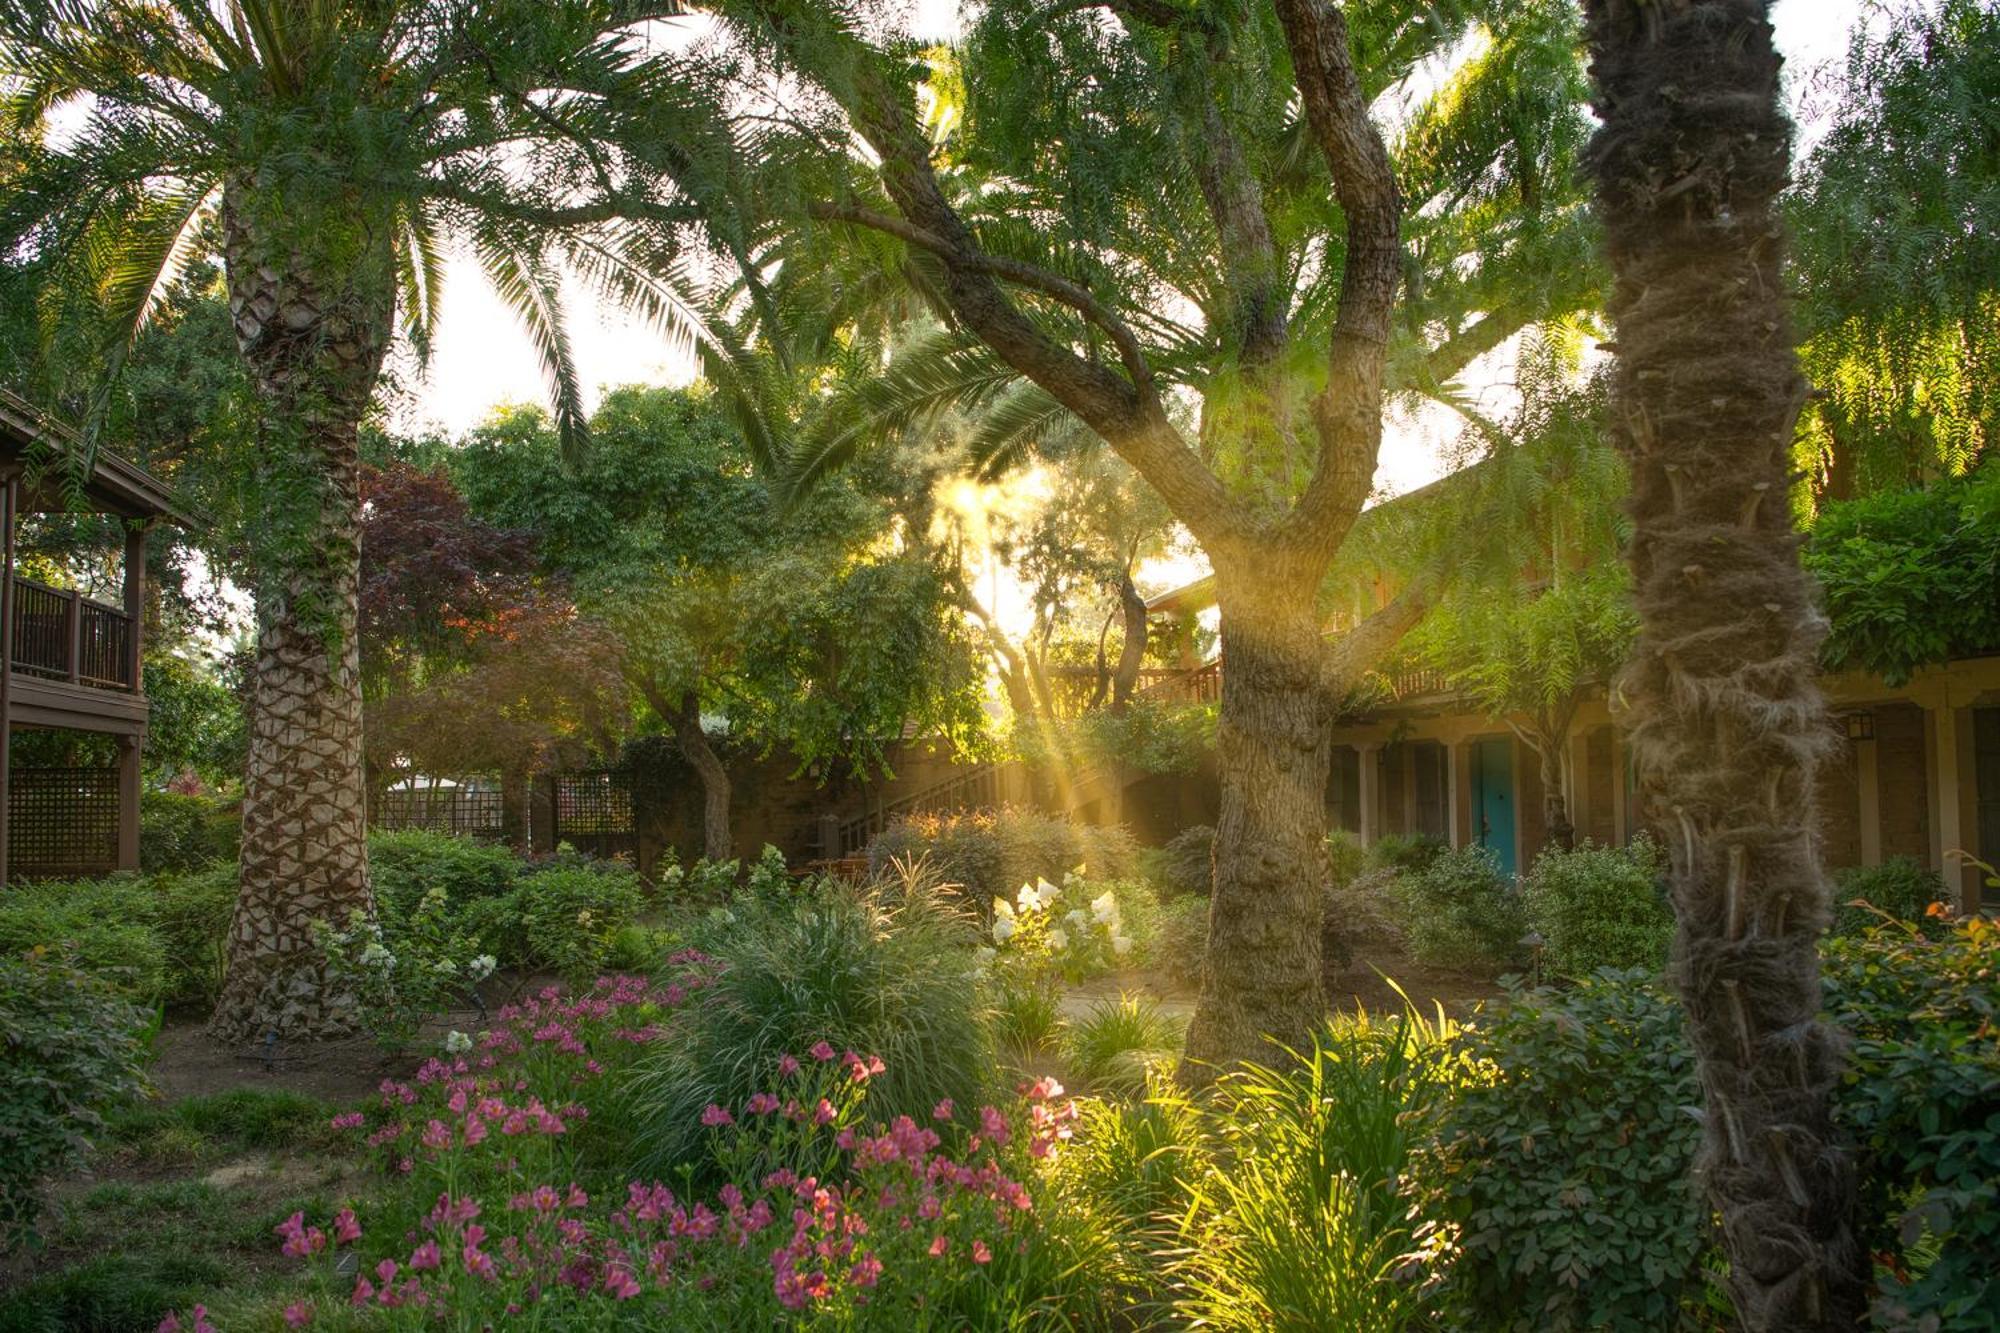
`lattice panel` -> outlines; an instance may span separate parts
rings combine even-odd
[[[600,771],[557,775],[552,780],[557,830],[560,837],[567,838],[577,835],[631,834],[635,828],[631,788],[618,775]]]
[[[117,867],[119,798],[117,771],[110,768],[21,768],[9,773],[9,874],[25,878],[107,874]]]
[[[423,788],[390,790],[378,800],[374,821],[377,827],[388,830],[424,829],[429,831],[485,839],[500,839],[505,833],[504,793],[498,786],[469,781],[458,786],[434,791]]]

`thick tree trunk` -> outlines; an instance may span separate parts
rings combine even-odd
[[[1706,1111],[1698,1174],[1722,1221],[1736,1314],[1748,1330],[1854,1330],[1866,1309],[1867,1257],[1855,1241],[1853,1167],[1835,1140],[1829,1103],[1840,1074],[1840,1039],[1822,1023],[1816,941],[1827,919],[1827,886],[1817,858],[1814,771],[1832,740],[1813,672],[1824,625],[1797,563],[1797,539],[1786,506],[1794,423],[1804,396],[1783,295],[1780,226],[1771,204],[1787,180],[1791,131],[1778,103],[1778,66],[1764,0],[1587,0],[1600,129],[1590,153],[1616,283],[1610,308],[1617,334],[1616,421],[1634,473],[1632,561],[1641,631],[1622,683],[1646,796],[1667,833],[1678,932],[1673,966],[1700,1072]]]
[[[1575,829],[1571,818],[1567,796],[1570,778],[1570,768],[1566,752],[1570,738],[1566,729],[1549,731],[1535,730],[1520,733],[1537,757],[1539,779],[1543,789],[1544,825],[1548,846],[1563,851],[1573,850],[1575,846]]]
[[[712,862],[728,861],[733,854],[730,813],[732,790],[727,769],[709,741],[701,722],[698,701],[692,691],[683,695],[680,707],[671,714],[678,746],[698,775],[703,791],[703,826],[704,856]]]
[[[1247,572],[1240,578],[1219,578],[1223,651],[1226,660],[1217,747],[1222,791],[1214,845],[1214,890],[1199,1004],[1189,1033],[1184,1081],[1201,1086],[1233,1062],[1274,1058],[1273,1042],[1296,1046],[1326,1015],[1321,963],[1320,923],[1327,878],[1325,796],[1330,750],[1330,719],[1324,682],[1325,648],[1316,619],[1311,581],[1262,579]]]
[[[228,977],[210,1028],[219,1040],[240,1041],[272,1033],[299,1040],[345,1035],[355,1024],[355,997],[331,978],[315,936],[318,923],[342,924],[351,913],[370,911],[357,621],[359,530],[357,431],[389,340],[395,298],[389,249],[345,219],[320,219],[326,231],[297,218],[280,218],[232,185],[223,207],[229,295],[237,340],[260,397],[257,513],[252,517],[258,635],[251,682],[239,897],[229,937]],[[333,245],[332,228],[352,251],[316,267],[306,245]]]
[[[1113,682],[1111,709],[1121,712],[1129,706],[1144,659],[1149,627],[1145,600],[1140,595],[1128,571],[1121,581],[1120,598],[1123,621],[1123,643]]]

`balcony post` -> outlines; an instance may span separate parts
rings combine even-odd
[[[140,869],[141,790],[141,733],[117,735],[117,780],[118,794],[117,869],[122,872]]]
[[[18,500],[18,476],[9,472],[0,488],[0,558],[0,889],[6,885],[8,873],[11,743],[11,684],[14,654],[16,515]]]
[[[145,570],[147,547],[148,524],[142,520],[127,523],[123,570],[123,608],[128,621],[128,658],[126,674],[129,687],[134,694],[143,693],[143,620],[145,600]]]
[[[65,632],[67,647],[67,680],[74,685],[80,682],[81,648],[81,610],[82,596],[77,590],[71,589],[62,594],[66,597]]]

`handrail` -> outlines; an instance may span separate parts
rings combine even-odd
[[[20,575],[14,575],[12,670],[30,675],[106,689],[133,690],[132,653],[134,627],[132,619],[124,610],[68,589],[60,589]]]

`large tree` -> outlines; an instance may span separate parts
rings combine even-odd
[[[1226,661],[1219,748],[1223,784],[1208,961],[1189,1047],[1194,1075],[1298,1037],[1324,1016],[1317,945],[1331,701],[1421,613],[1428,580],[1328,649],[1316,608],[1326,570],[1372,490],[1387,394],[1439,387],[1528,322],[1580,299],[1594,281],[1568,163],[1581,126],[1571,13],[1563,4],[1185,4],[1167,0],[998,0],[979,9],[961,59],[932,57],[880,34],[890,25],[872,5],[762,2],[722,5],[747,36],[831,103],[834,121],[787,158],[799,194],[789,252],[831,271],[856,254],[908,279],[948,321],[954,342],[934,351],[959,369],[959,387],[931,394],[955,406],[995,405],[997,420],[1028,424],[1066,414],[1100,437],[1147,481],[1214,563]],[[1429,57],[1463,57],[1433,97],[1412,96],[1393,158],[1370,107]]]
[[[612,631],[629,685],[674,740],[702,785],[704,853],[717,861],[733,855],[728,754],[710,733],[720,723],[740,745],[783,750],[820,777],[879,770],[907,729],[965,742],[980,725],[970,651],[947,582],[925,551],[902,540],[894,508],[845,480],[817,490],[810,502],[783,508],[715,391],[623,388],[610,393],[592,420],[592,447],[582,458],[566,463],[557,434],[540,412],[519,411],[477,431],[451,465],[476,513],[503,526],[535,530],[544,571],[568,582],[586,613]]]
[[[1781,268],[1784,233],[1774,206],[1790,169],[1791,126],[1781,107],[1767,0],[1589,0],[1588,32],[1600,125],[1589,155],[1615,283],[1608,308],[1615,326],[1614,425],[1632,472],[1630,557],[1640,629],[1621,687],[1645,797],[1666,833],[1677,933],[1672,965],[1703,1085],[1703,1141],[1697,1172],[1721,1219],[1736,1315],[1749,1330],[1853,1330],[1863,1316],[1868,1261],[1853,1232],[1854,1168],[1836,1140],[1829,1108],[1841,1071],[1839,1036],[1822,1022],[1817,940],[1828,919],[1828,886],[1818,858],[1814,775],[1833,741],[1814,671],[1825,626],[1798,562],[1798,539],[1786,501],[1794,426],[1808,387],[1797,366]]]
[[[251,387],[254,441],[244,471],[254,498],[249,546],[257,613],[239,906],[231,932],[229,978],[211,1028],[218,1037],[334,1035],[352,1025],[352,1003],[328,976],[312,923],[371,905],[365,843],[356,596],[359,539],[356,435],[400,319],[420,349],[432,331],[448,241],[475,256],[536,341],[566,435],[580,436],[583,415],[557,287],[561,262],[662,313],[673,308],[660,277],[643,278],[620,257],[643,250],[653,273],[664,272],[690,202],[717,196],[730,154],[705,89],[692,88],[674,58],[647,54],[612,31],[627,7],[604,0],[338,0],[309,4],[261,0],[19,0],[0,7],[1,144],[11,191],[0,213],[0,239],[45,255],[41,306],[53,346],[79,327],[101,351],[107,387],[157,298],[215,220],[235,338]],[[87,416],[88,440],[100,430],[106,387]]]

